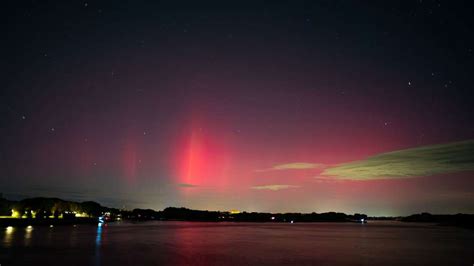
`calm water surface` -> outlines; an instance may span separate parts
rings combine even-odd
[[[0,235],[1,244],[0,255],[0,266],[19,265],[219,265],[280,265],[284,264],[307,265],[474,265],[474,231],[457,228],[392,222],[373,222],[365,225],[345,223],[280,224],[264,223],[212,223],[190,222],[151,222],[135,224],[126,223],[106,225],[101,227],[90,225],[43,227],[27,227],[2,228]]]

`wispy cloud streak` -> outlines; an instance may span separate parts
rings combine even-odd
[[[345,163],[324,169],[321,176],[332,176],[339,179],[368,180],[375,179],[406,178],[420,176],[428,176],[432,175],[474,170],[474,140],[435,145],[425,146],[379,154],[362,160]]]
[[[286,170],[292,170],[297,169],[295,170],[310,169],[320,168],[324,167],[324,165],[319,163],[296,162],[292,162],[294,163],[289,163],[276,165],[270,168],[257,170],[255,171],[260,172],[271,171]]]
[[[273,185],[269,185],[255,186],[251,187],[251,189],[258,190],[264,190],[277,191],[287,189],[295,188],[299,188],[300,186],[291,185],[275,184],[271,184]]]

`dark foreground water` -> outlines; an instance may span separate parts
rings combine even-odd
[[[171,222],[151,222],[137,224],[121,223],[98,227],[90,225],[43,227],[16,227],[2,228],[0,235],[1,244],[0,255],[0,266],[19,265],[194,265],[279,265],[283,264],[310,265],[474,265],[474,231],[457,228],[392,222],[374,222],[367,224],[335,223],[287,224]]]

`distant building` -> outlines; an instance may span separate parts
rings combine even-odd
[[[229,213],[232,214],[238,214],[241,212],[238,210],[230,210]]]

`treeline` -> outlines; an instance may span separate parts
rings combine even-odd
[[[169,207],[160,212],[155,212],[153,215],[159,219],[164,220],[175,220],[198,221],[224,221],[247,222],[326,222],[342,222],[359,221],[362,219],[367,219],[367,215],[361,214],[348,215],[343,213],[330,212],[326,213],[271,213],[249,212],[234,213],[217,211],[205,211],[182,208]]]
[[[438,215],[427,213],[422,213],[420,214],[416,214],[401,218],[401,221],[408,222],[436,223],[442,225],[446,225],[462,227],[469,228],[474,228],[474,214],[465,214],[443,215]]]
[[[108,220],[116,220],[120,219],[141,221],[152,220],[170,220],[193,221],[225,221],[248,222],[338,222],[359,221],[362,219],[367,219],[367,215],[363,214],[348,215],[343,213],[332,212],[324,213],[268,213],[250,212],[234,213],[218,211],[212,211],[194,210],[186,208],[180,208],[170,207],[166,208],[162,211],[157,211],[150,209],[121,210],[114,208],[110,208],[103,206],[96,202],[90,201],[80,202],[68,201],[57,198],[50,198],[38,197],[36,198],[30,198],[19,201],[9,201],[0,197],[0,216],[4,217],[37,219],[56,219],[95,218],[106,215]]]
[[[104,213],[113,209],[102,206],[99,203],[91,201],[79,202],[68,201],[57,198],[50,198],[39,197],[35,198],[30,198],[18,201],[11,201],[1,198],[0,199],[0,216],[10,216],[16,218],[33,218],[37,219],[60,218],[69,219],[67,218],[82,217],[96,217],[100,216]]]
[[[46,198],[42,197],[34,198],[30,198],[18,201],[11,201],[0,197],[0,217],[5,218],[23,218],[39,220],[54,219],[68,220],[87,219],[92,219],[104,216],[110,221],[122,219],[136,221],[161,220],[194,221],[208,221],[212,222],[223,221],[246,222],[359,222],[369,220],[397,220],[405,222],[417,222],[434,223],[442,225],[449,225],[470,228],[474,228],[474,215],[470,214],[438,215],[427,213],[416,214],[404,217],[368,217],[364,214],[358,214],[350,215],[336,212],[316,213],[272,213],[250,212],[233,213],[220,211],[216,211],[194,210],[186,208],[182,208],[168,207],[161,211],[157,211],[150,209],[144,209],[122,210],[103,206],[96,202],[90,201],[80,202],[68,201],[57,198]]]
[[[275,214],[269,213],[250,212],[234,213],[218,211],[196,210],[185,208],[168,207],[161,211],[156,211],[149,209],[135,209],[132,211],[121,211],[121,214],[124,219],[133,220],[163,220],[186,221],[205,221],[214,222],[223,221],[246,222],[331,222],[337,222],[360,221],[360,219],[367,219],[367,216],[363,214],[348,215],[343,213],[330,212],[326,213],[310,213],[306,214],[302,213],[279,213]]]

